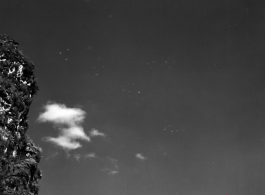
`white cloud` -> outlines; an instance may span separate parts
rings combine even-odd
[[[110,162],[111,166],[118,170],[118,160],[111,157],[107,157],[107,160]]]
[[[40,115],[38,119],[41,122],[52,122],[56,124],[65,124],[74,125],[78,123],[83,121],[85,113],[84,111],[78,108],[67,108],[64,104],[50,103],[46,103],[48,104],[44,106],[45,112]]]
[[[113,175],[118,174],[118,171],[114,170],[110,170],[108,173],[109,175]]]
[[[79,154],[75,154],[74,157],[79,163],[79,159],[81,158],[81,155]]]
[[[50,160],[48,159],[53,158],[58,155],[58,152],[55,152],[53,153],[46,158],[45,160]]]
[[[110,175],[114,175],[119,173],[118,160],[111,157],[106,157],[105,162],[107,162],[108,165],[103,169],[101,170],[105,172],[106,172]]]
[[[84,157],[87,158],[95,158],[96,156],[96,154],[94,153],[88,153],[90,154],[85,154]]]
[[[146,156],[145,158],[141,153],[137,153],[136,155],[136,159],[137,158],[141,160],[146,160]]]
[[[71,150],[76,149],[83,146],[77,141],[75,140],[79,139],[87,141],[90,141],[90,139],[85,133],[83,128],[81,124],[84,120],[85,116],[85,112],[79,108],[67,108],[64,104],[50,103],[46,103],[48,104],[44,106],[45,112],[41,113],[37,120],[40,122],[50,122],[54,124],[55,124],[55,126],[59,131],[60,132],[58,137],[54,138],[55,137],[46,137],[45,140],[46,141],[52,142],[57,145],[67,150]]]
[[[104,172],[108,172],[109,175],[114,175],[119,173],[117,172],[119,171],[115,170],[109,168],[105,168],[101,170]]]
[[[93,128],[90,132],[90,136],[92,137],[99,136],[105,137],[107,135],[103,133],[98,131],[98,130]]]

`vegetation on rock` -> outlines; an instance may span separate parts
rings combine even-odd
[[[34,72],[34,66],[19,50],[18,43],[6,35],[0,35],[0,195],[37,195],[39,190],[39,181],[41,178],[41,172],[38,167],[41,156],[41,149],[35,146],[33,142],[26,134],[28,127],[28,123],[27,116],[31,102],[38,89],[35,79]]]

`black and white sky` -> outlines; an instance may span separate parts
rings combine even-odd
[[[239,0],[57,0],[4,0],[0,6],[0,33],[8,35],[20,43],[22,52],[36,64],[36,74],[40,90],[35,98],[30,110],[28,134],[43,151],[40,167],[44,173],[41,182],[40,195],[224,195],[265,195],[265,132],[265,70],[264,66],[265,56],[265,3],[261,1]]]

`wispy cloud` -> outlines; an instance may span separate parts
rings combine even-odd
[[[118,171],[114,170],[110,170],[108,173],[109,175],[113,175],[118,174]]]
[[[89,154],[85,154],[84,157],[85,158],[95,158],[96,156],[96,154],[94,153],[87,153]]]
[[[111,157],[107,157],[107,158],[112,166],[116,169],[118,170],[118,160]]]
[[[85,112],[79,108],[67,108],[64,104],[52,103],[47,103],[44,107],[44,112],[40,114],[40,115],[37,120],[40,122],[49,122],[54,124],[55,126],[59,131],[60,132],[58,137],[47,137],[43,139],[46,141],[51,142],[67,150],[71,150],[76,149],[83,146],[77,141],[79,139],[87,141],[90,141],[90,139],[85,133],[83,128],[81,124],[84,120],[85,116]]]
[[[114,175],[119,173],[118,160],[111,157],[106,157],[106,161],[104,162],[107,162],[108,166],[107,164],[104,169],[101,170],[105,172],[106,172],[110,175]]]
[[[52,158],[53,158],[59,154],[58,152],[55,152],[53,153],[47,157],[46,158],[45,160],[47,161],[48,160]]]
[[[141,160],[146,160],[147,158],[140,153],[137,153],[136,155],[136,159],[137,158]]]
[[[90,136],[92,137],[99,136],[105,137],[107,135],[103,133],[98,131],[98,130],[93,128],[90,132]]]
[[[106,172],[110,175],[114,175],[119,173],[117,172],[119,171],[115,170],[109,168],[105,168],[101,170],[104,172]]]
[[[80,157],[81,159],[81,154],[75,154],[74,157],[79,163]]]

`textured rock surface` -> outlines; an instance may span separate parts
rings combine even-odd
[[[0,194],[38,194],[39,189],[38,184],[42,174],[38,168],[38,164],[40,160],[40,148],[36,147],[26,133],[28,126],[27,116],[32,99],[38,89],[34,75],[34,65],[27,59],[23,55],[18,48],[18,43],[6,35],[1,35],[0,38]]]

